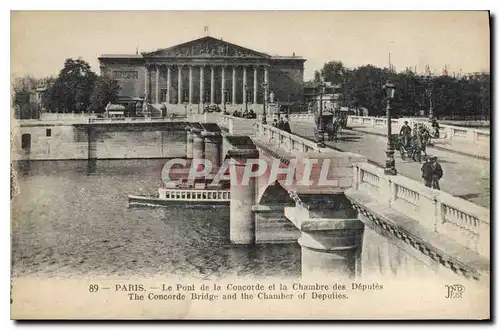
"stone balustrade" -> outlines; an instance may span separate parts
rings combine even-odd
[[[254,124],[259,120],[257,119],[248,119],[221,114],[219,117],[218,123],[220,127],[227,130],[229,134],[253,136],[255,132]]]
[[[450,140],[460,142],[475,144],[489,145],[490,141],[490,131],[481,129],[470,128],[453,126],[449,125],[440,125],[441,129],[440,135],[446,140]]]
[[[311,141],[296,135],[286,132],[271,125],[264,125],[259,122],[254,123],[255,129],[255,137],[261,141],[269,144],[279,149],[284,150],[289,153],[298,152],[324,152],[332,149],[326,148],[319,148],[316,142]]]
[[[446,140],[451,140],[464,143],[489,145],[490,141],[490,132],[486,130],[471,128],[440,124],[440,137]],[[376,127],[383,128],[387,127],[387,119],[382,117],[348,116],[348,125],[354,126],[358,125],[361,126]],[[392,125],[398,125],[398,130],[406,119],[409,123],[412,128],[414,123],[424,123],[430,126],[427,119],[411,118],[403,118],[401,119],[391,119]]]
[[[383,117],[374,117],[354,116],[348,116],[348,125],[357,125],[375,127],[387,127],[387,118]],[[397,119],[391,119],[391,123],[397,125],[400,121]]]
[[[310,113],[294,113],[289,115],[289,120],[293,122],[314,122],[314,114]],[[266,116],[267,123],[272,123],[275,119],[279,119],[277,114],[273,114]],[[259,115],[258,117],[261,121],[262,119],[263,115]],[[284,118],[284,115],[280,115],[283,116]]]
[[[489,257],[490,217],[489,210],[447,193],[429,188],[420,183],[400,175],[392,176],[384,174],[384,169],[367,163],[357,163],[353,165],[354,172],[353,189],[367,193],[379,201],[383,201],[387,207],[415,220],[425,228],[453,240],[484,257]]]

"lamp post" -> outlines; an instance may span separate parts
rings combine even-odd
[[[427,90],[427,94],[429,98],[429,112],[428,117],[429,115],[429,120],[432,120],[434,117],[433,111],[432,96],[432,88],[433,86],[432,81],[432,77],[428,75],[427,80],[428,85]]]
[[[395,91],[395,87],[392,83],[388,82],[383,86],[386,93],[386,97],[387,103],[386,107],[387,125],[387,141],[386,160],[384,172],[387,175],[396,175],[397,171],[395,167],[394,152],[394,147],[393,142],[391,137],[392,133],[391,111],[391,107],[390,102],[394,97]]]
[[[267,124],[267,117],[266,119],[267,113],[266,104],[267,94],[267,90],[268,84],[264,82],[262,85],[263,87],[264,92],[263,107],[263,111],[262,124]]]
[[[319,116],[318,125],[319,127],[317,128],[318,132],[318,137],[317,146],[321,148],[323,148],[326,146],[324,142],[323,120],[323,95],[325,90],[325,86],[324,82],[320,82],[318,86],[318,90],[320,98],[319,111]]]

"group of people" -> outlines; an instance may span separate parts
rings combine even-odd
[[[246,110],[242,112],[241,110],[235,110],[232,115],[232,116],[237,117],[248,119],[255,119],[257,116],[255,112],[251,109],[250,110],[246,109]]]
[[[403,137],[405,148],[410,148],[415,147],[414,143],[422,143],[423,150],[425,152],[426,137],[431,135],[427,127],[422,124],[414,124],[413,131],[406,120],[400,130],[400,136]],[[422,176],[425,186],[429,187],[433,189],[440,190],[439,180],[442,178],[444,173],[442,168],[438,161],[436,156],[425,157],[427,158],[421,168]],[[439,125],[435,119],[433,119],[431,125],[434,130],[434,137],[439,138]],[[421,149],[419,148],[419,153]]]
[[[285,117],[281,116],[278,121],[278,119],[274,119],[273,126],[288,133],[291,133],[291,127],[290,127],[288,115],[283,116]]]

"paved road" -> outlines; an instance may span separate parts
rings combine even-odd
[[[466,156],[459,155],[444,151],[432,149],[428,149],[428,154],[437,156],[444,170],[444,176],[440,182],[442,190],[455,196],[463,198],[481,206],[490,207],[490,162]],[[348,130],[341,135],[338,142],[327,142],[327,145],[342,151],[352,152],[364,155],[371,161],[377,163],[382,167],[385,162],[385,158],[386,138]],[[398,152],[395,155],[397,169],[400,174],[418,181],[422,181],[421,176],[421,164],[408,160],[402,161]],[[291,125],[292,132],[301,136],[313,139],[314,123],[294,122]]]

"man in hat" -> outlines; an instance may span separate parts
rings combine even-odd
[[[408,125],[408,121],[405,121],[403,126],[401,127],[400,132],[400,136],[404,137],[403,138],[403,142],[406,149],[408,149],[411,139],[411,135],[412,131],[411,127]]]
[[[289,118],[287,114],[285,117],[285,119],[283,124],[283,128],[282,129],[288,133],[291,133],[291,128],[289,122]]]
[[[422,177],[424,181],[425,186],[435,189],[440,190],[439,180],[443,177],[443,171],[441,166],[438,162],[436,156],[432,156],[427,158],[426,162],[423,165],[421,169],[422,173]]]

